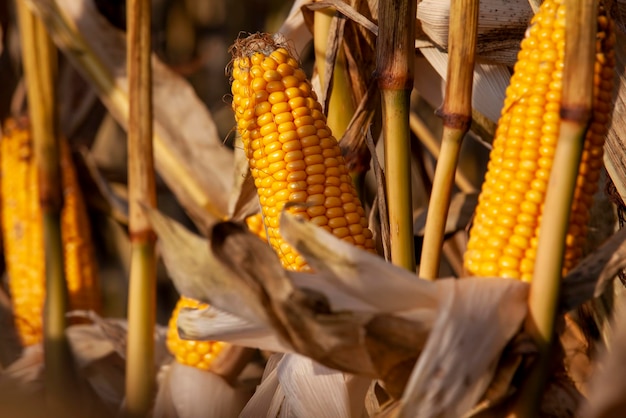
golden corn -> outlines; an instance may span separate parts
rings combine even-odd
[[[207,305],[193,299],[185,297],[180,297],[169,321],[166,342],[169,351],[179,363],[198,368],[202,370],[209,370],[212,362],[226,345],[226,343],[214,341],[206,341],[184,340],[179,337],[177,326],[177,322],[179,313],[182,308],[191,308],[202,309],[207,307]]]
[[[252,233],[256,235],[264,241],[267,241],[266,229],[264,224],[262,214],[258,214],[252,215],[246,218],[245,221],[249,229]]]
[[[507,277],[528,281],[532,278],[543,205],[559,132],[565,33],[565,7],[562,0],[545,0],[532,20],[520,50],[496,132],[485,178],[479,198],[464,260],[466,270],[470,275]],[[596,191],[602,165],[603,145],[608,128],[615,61],[613,49],[615,42],[612,24],[604,9],[600,6],[596,52],[593,116],[585,141],[566,241],[566,253],[564,259],[564,272],[572,268],[581,256],[593,195]]]
[[[32,140],[29,129],[10,119],[5,125],[1,144],[2,194],[2,228],[5,256],[16,327],[23,344],[30,345],[40,342],[42,337],[42,313],[45,296],[45,264],[42,214],[39,202],[39,189],[37,169],[35,165]],[[101,307],[100,293],[93,247],[85,205],[79,188],[67,141],[60,141],[60,152],[64,201],[61,218],[64,261],[70,309],[91,310],[99,311]]]
[[[285,47],[267,34],[255,34],[243,39],[238,40],[232,48],[232,105],[260,200],[263,217],[270,243],[279,256],[284,267],[296,270],[306,268],[306,262],[280,236],[278,226],[280,212],[287,203],[301,203],[288,209],[343,239],[363,249],[374,250],[374,245],[368,223],[337,142],[327,125],[325,116],[310,83],[298,62]]]

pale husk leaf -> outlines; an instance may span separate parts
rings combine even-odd
[[[228,313],[219,310],[213,307],[202,310],[184,309],[180,312],[177,324],[181,338],[196,340],[213,340],[230,342],[235,345],[279,352],[290,352],[294,349],[279,339],[276,333],[266,325],[254,324]]]
[[[218,375],[192,367],[180,364],[174,361],[163,374],[155,402],[154,417],[167,418],[225,417],[237,417],[250,395],[245,389],[233,387]]]
[[[192,233],[175,221],[161,214],[157,210],[146,208],[149,219],[159,238],[158,244],[168,272],[180,294],[214,305],[218,308],[236,315],[253,323],[259,324],[268,323],[265,311],[252,291],[235,280],[230,280],[230,274],[209,250],[209,241]]]
[[[242,221],[247,217],[253,214],[260,212],[260,207],[256,188],[249,169],[249,164],[243,146],[239,137],[236,140],[234,155],[234,180],[229,203],[229,219],[236,221]]]
[[[470,278],[459,280],[438,280],[442,296],[439,314],[422,353],[414,369],[401,401],[400,417],[458,417],[469,411],[477,402],[491,381],[501,353],[505,346],[518,331],[527,311],[526,301],[529,287],[523,282],[498,278]]]
[[[513,65],[519,49],[519,45],[533,13],[527,1],[495,0],[481,0],[480,5],[480,17],[478,31],[477,53],[479,60],[487,60],[502,64]],[[417,17],[421,24],[422,31],[430,41],[447,51],[448,44],[450,0],[422,0],[417,7]],[[425,39],[418,36],[419,41]]]
[[[502,65],[477,62],[475,66],[472,100],[472,104],[473,108],[494,122],[498,120],[500,115],[505,96],[505,91],[509,84],[510,77],[510,73],[506,66]],[[446,53],[434,48],[427,47],[419,49],[444,82],[447,76],[448,57]],[[437,83],[436,80],[429,79],[425,83]],[[416,78],[420,78],[420,71],[416,71]],[[434,107],[438,107],[441,103],[431,103]]]

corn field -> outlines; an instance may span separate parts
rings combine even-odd
[[[453,417],[625,417],[626,329],[624,285],[626,281],[626,126],[621,115],[626,107],[626,3],[622,0],[230,0],[0,0],[0,201],[2,280],[0,287],[0,416],[23,417]]]

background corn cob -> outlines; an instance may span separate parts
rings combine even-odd
[[[267,237],[264,223],[263,222],[263,217],[261,213],[253,215],[246,218],[245,221],[250,231],[256,235],[263,240],[267,242]]]
[[[9,284],[17,330],[24,345],[30,345],[40,342],[42,337],[42,312],[45,296],[45,264],[42,215],[39,200],[39,188],[30,132],[27,128],[10,119],[5,125],[1,144],[2,194],[2,229]],[[65,141],[61,141],[61,160],[64,203],[61,216],[64,258],[70,309],[100,310],[101,304],[97,271],[86,210],[76,177],[68,145]]]
[[[182,308],[191,308],[202,309],[207,307],[207,305],[193,299],[182,296],[179,299],[169,321],[166,342],[168,349],[179,363],[198,368],[202,370],[209,370],[211,364],[215,358],[222,350],[226,345],[226,343],[214,341],[206,341],[184,340],[179,337],[177,326],[177,322],[179,313]]]
[[[364,212],[348,172],[338,144],[327,125],[325,117],[310,84],[298,62],[285,47],[266,34],[255,34],[243,39],[239,39],[231,49],[233,55],[232,70],[232,105],[260,200],[263,217],[270,243],[279,256],[285,268],[297,270],[306,268],[306,262],[280,237],[278,222],[280,213],[287,202],[302,203],[289,209],[339,237],[364,249],[373,250],[374,245]]]
[[[464,261],[469,274],[481,276],[500,276],[530,281],[532,277],[544,200],[559,132],[565,33],[565,7],[562,0],[546,0],[532,20],[518,56],[494,140],[487,171],[480,195],[473,226],[471,230]],[[593,195],[596,191],[602,165],[603,145],[607,131],[612,99],[615,37],[612,23],[601,6],[599,10],[595,68],[593,116],[585,141],[566,241],[564,271],[570,269],[581,257]]]

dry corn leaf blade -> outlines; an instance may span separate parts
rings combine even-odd
[[[330,367],[370,375],[374,372],[367,353],[360,343],[362,328],[372,317],[371,313],[344,312],[336,313],[330,311],[328,301],[324,295],[309,289],[299,289],[294,286],[270,248],[245,228],[230,222],[218,224],[213,228],[212,241],[212,250],[215,257],[223,262],[226,267],[232,271],[231,277],[246,283],[257,295],[259,301],[266,309],[266,316],[271,319],[271,324],[278,336],[294,347],[295,351],[309,356]]]
[[[601,352],[595,372],[590,381],[587,399],[582,404],[578,416],[592,418],[626,416],[626,399],[624,395],[626,391],[626,382],[623,377],[626,372],[626,353],[623,349],[626,345],[626,323],[623,310],[613,320],[613,333],[610,343],[610,349],[606,347]]]
[[[254,393],[240,414],[240,418],[255,418],[259,416],[274,417],[279,415],[275,410],[279,409],[284,397],[282,390],[279,384],[276,367],[283,357],[283,353],[277,353],[270,356],[267,362],[261,382],[257,387]],[[265,415],[262,411],[266,411]]]
[[[161,379],[155,403],[154,417],[169,418],[222,417],[236,417],[243,408],[250,395],[244,388],[231,386],[222,378],[214,373],[208,372],[192,367],[173,362],[164,373]]]
[[[311,11],[327,9],[328,8],[334,8],[349,19],[355,22],[375,35],[378,35],[378,26],[370,20],[353,8],[352,6],[345,2],[337,0],[329,0],[325,1],[315,1],[307,5],[306,8]],[[309,20],[312,27],[312,14],[305,14],[304,16],[305,20]]]
[[[295,0],[287,17],[280,28],[277,32],[282,34],[287,39],[289,39],[295,50],[298,54],[302,53],[305,47],[312,39],[312,35],[306,26],[302,10],[302,8],[311,2],[311,0]]]
[[[399,417],[458,417],[469,411],[478,401],[491,381],[503,349],[518,331],[527,313],[526,304],[529,286],[525,282],[496,278],[469,278],[461,280],[447,279],[438,280],[442,296],[439,314],[421,355],[414,369],[401,401]]]
[[[461,193],[457,193],[452,198],[450,203],[448,217],[445,226],[445,234],[448,234],[463,230],[468,226],[474,214],[474,212],[478,199],[478,194],[476,193],[469,194]],[[414,233],[418,236],[423,236],[424,232],[425,224],[427,213],[427,209],[422,209],[415,218],[414,223]]]
[[[381,312],[397,312],[419,308],[433,311],[438,305],[438,292],[431,282],[417,279],[415,275],[401,268],[388,263],[378,256],[362,250],[335,237],[326,231],[283,210],[280,222],[280,231],[285,240],[295,248],[307,261],[314,271],[332,280],[339,289],[375,307]]]
[[[561,312],[566,312],[572,310],[591,298],[600,296],[620,271],[626,267],[626,229],[622,229],[613,235],[599,248],[584,259],[565,277],[561,288],[560,307]]]
[[[198,221],[205,225],[214,222],[199,202],[198,192],[212,199],[211,203],[223,214],[227,213],[227,196],[232,184],[232,152],[223,145],[211,115],[195,94],[191,86],[154,57],[152,62],[153,66],[155,133],[164,143],[155,143],[155,161],[157,169],[166,182],[182,203]],[[98,12],[92,1],[88,0],[77,2],[73,0],[30,0],[36,11],[41,15],[57,45],[81,71],[88,71],[84,66],[83,56],[89,54],[83,41],[104,66],[98,70],[101,77],[105,78],[111,75],[118,91],[98,91],[101,99],[120,124],[125,126],[126,122],[122,108],[128,100],[122,97],[127,90],[125,40],[122,34],[108,23]],[[184,170],[203,189],[191,192],[189,188],[181,187],[181,174]],[[79,39],[67,28],[76,28],[84,39]]]
[[[514,64],[521,40],[523,37],[533,13],[527,1],[495,0],[481,0],[480,5],[480,17],[478,31],[477,53],[479,59],[486,59],[498,63],[510,65]],[[447,49],[448,43],[450,1],[434,0],[422,0],[417,7],[417,18],[421,23],[421,29],[428,39],[440,48]]]
[[[233,314],[255,324],[269,324],[265,310],[252,290],[237,280],[232,280],[232,275],[213,255],[209,250],[210,243],[206,239],[192,233],[175,221],[161,214],[158,210],[146,208],[147,216],[159,239],[158,244],[167,270],[180,294],[211,304],[222,310]]]
[[[620,116],[625,114],[626,110],[626,47],[626,35],[616,30],[617,43],[615,48],[617,80],[616,96],[613,108],[611,122],[604,148],[605,149],[604,160],[605,166],[622,200],[626,203],[626,165],[623,157],[626,151],[626,144],[624,143],[626,136],[626,120]]]
[[[230,314],[219,310],[214,307],[210,307],[204,310],[182,309],[179,315],[177,324],[181,338],[193,340],[212,340],[225,341],[240,346],[279,352],[289,352],[294,351],[291,347],[280,340],[274,331],[267,326],[252,323]]]
[[[99,398],[108,406],[111,413],[117,411],[122,404],[124,397],[125,373],[125,365],[123,357],[119,355],[116,345],[100,326],[91,325],[76,325],[69,327],[66,332],[75,361],[84,377],[89,383]]]
[[[289,408],[295,417],[337,417],[362,416],[366,391],[369,385],[370,379],[359,378],[367,383],[361,386],[357,385],[348,386],[349,376],[341,372],[326,367],[315,362],[311,359],[297,354],[284,355],[277,367],[277,376],[284,393],[284,403],[289,404]],[[352,410],[352,403],[360,404],[360,410]]]
[[[475,66],[473,87],[472,102],[473,108],[484,115],[489,119],[494,122],[498,120],[504,102],[506,89],[509,85],[510,73],[507,67],[503,65],[491,64],[477,62]],[[435,48],[421,48],[420,50],[429,63],[434,68],[441,78],[445,82],[447,76],[448,54]],[[417,79],[423,74],[430,78],[425,81],[416,80],[417,83],[427,83],[437,85],[437,81],[432,79],[432,73],[417,70],[415,73]],[[439,106],[439,103],[430,103],[435,107]]]
[[[234,178],[233,187],[231,191],[229,207],[229,219],[235,221],[242,221],[247,217],[260,211],[259,201],[254,181],[250,172],[248,160],[239,137],[236,142],[234,154]]]

